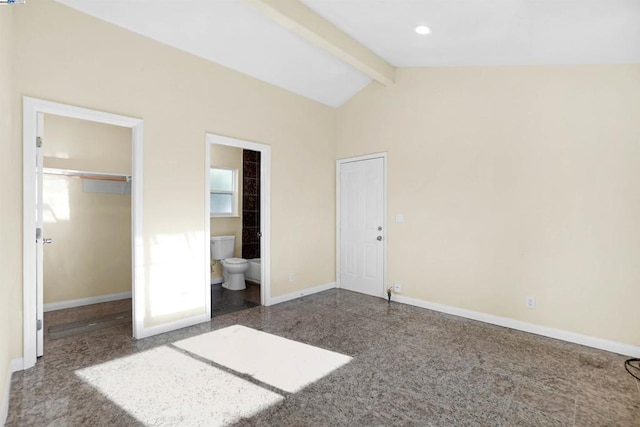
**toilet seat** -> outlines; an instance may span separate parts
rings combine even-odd
[[[224,260],[224,261],[229,264],[242,264],[247,263],[249,262],[245,259],[241,258],[228,258]]]

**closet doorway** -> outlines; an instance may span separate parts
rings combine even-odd
[[[123,127],[48,114],[43,117],[44,136],[42,140],[43,162],[42,191],[43,283],[43,319],[44,351],[55,341],[101,329],[119,327],[119,333],[131,335],[131,291],[132,287],[131,202],[131,129]]]
[[[206,272],[207,286],[211,287],[211,317],[259,305],[269,305],[270,297],[270,146],[212,134],[206,134],[206,141],[206,235],[211,236],[206,252],[211,270]],[[244,277],[232,277],[230,272],[241,271]],[[222,251],[216,250],[216,245],[227,249]]]
[[[140,159],[142,122],[138,120],[44,101],[24,98],[25,171],[24,176],[25,233],[24,262],[24,370],[34,365],[37,357],[43,356],[48,345],[71,336],[89,333],[99,329],[119,327],[125,333],[136,337],[140,330],[139,308],[135,302],[136,279],[140,280],[140,272],[135,267],[136,252],[135,241],[141,234],[139,221],[141,200]],[[27,147],[28,138],[36,143]],[[35,226],[35,242],[32,237]]]

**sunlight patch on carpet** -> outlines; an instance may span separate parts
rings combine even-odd
[[[177,350],[166,347],[159,347],[150,350],[76,371],[76,375],[94,387],[143,424],[151,426],[230,426],[242,418],[247,418],[283,400],[283,396],[186,355]]]
[[[352,358],[345,355],[287,339],[239,325],[229,327],[176,342],[174,345],[196,355],[240,373],[249,375],[255,379],[284,391],[293,393],[318,380],[338,368],[350,362]]]

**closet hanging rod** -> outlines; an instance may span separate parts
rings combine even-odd
[[[53,168],[43,168],[43,173],[51,175],[59,175],[84,179],[101,180],[106,181],[129,182],[131,181],[131,176],[127,175],[93,172],[74,170],[61,169]]]

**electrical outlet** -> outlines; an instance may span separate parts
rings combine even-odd
[[[396,283],[394,284],[393,285],[393,291],[396,293],[402,293],[402,284],[400,283]]]
[[[294,282],[295,280],[295,273],[291,272],[289,275],[289,280],[290,282]]]
[[[532,296],[527,296],[526,299],[526,307],[530,309],[534,309],[535,307],[535,298]]]

